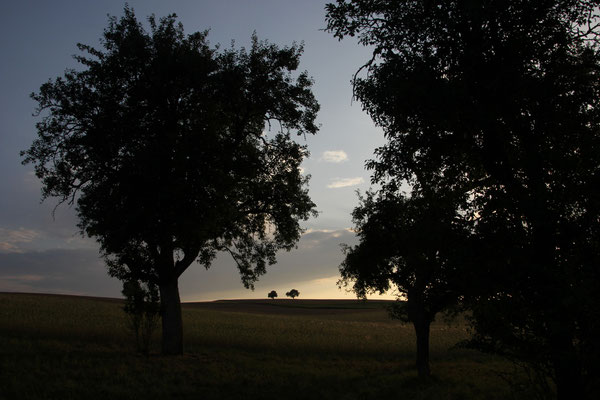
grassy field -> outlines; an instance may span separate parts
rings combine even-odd
[[[148,399],[161,398],[206,399],[449,399],[507,399],[514,395],[502,376],[511,371],[511,365],[501,360],[472,351],[456,348],[455,344],[467,337],[466,327],[460,322],[450,326],[442,322],[434,323],[431,336],[432,379],[426,383],[417,379],[414,365],[414,336],[412,327],[389,320],[383,302],[284,300],[250,300],[183,304],[186,354],[181,357],[163,357],[158,354],[158,336],[153,354],[148,357],[137,354],[119,300],[50,295],[0,293],[0,399]]]

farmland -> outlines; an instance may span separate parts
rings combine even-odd
[[[389,319],[383,301],[285,300],[244,300],[183,304],[186,355],[179,357],[165,357],[158,354],[158,335],[152,353],[147,357],[136,353],[120,300],[69,296],[0,293],[0,399],[82,399],[133,398],[258,399],[275,398],[298,399],[316,398],[323,399],[407,398],[424,399],[503,399],[515,394],[505,379],[512,370],[512,365],[500,359],[455,346],[469,335],[462,319],[451,325],[437,320],[432,327],[431,342],[432,378],[426,382],[417,379],[414,368],[414,336],[412,327]],[[526,399],[526,393],[516,393]]]

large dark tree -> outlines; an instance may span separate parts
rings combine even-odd
[[[558,398],[583,398],[590,395],[589,384],[598,371],[598,330],[600,238],[600,199],[597,188],[600,181],[600,58],[598,1],[574,0],[428,1],[342,0],[327,6],[328,29],[337,37],[356,36],[362,44],[373,46],[373,58],[365,65],[367,74],[355,80],[355,94],[371,117],[384,129],[388,142],[377,151],[377,159],[369,164],[377,178],[387,178],[394,186],[410,179],[416,172],[443,171],[444,185],[449,190],[458,184],[471,196],[470,219],[487,257],[481,257],[481,275],[476,275],[479,293],[473,293],[476,337],[479,346],[546,368],[556,383]]]
[[[460,294],[462,270],[461,257],[468,241],[468,233],[459,214],[460,208],[457,199],[441,195],[430,188],[424,191],[415,187],[411,196],[383,191],[377,193],[367,192],[366,196],[360,198],[360,205],[353,210],[353,219],[360,244],[352,247],[345,247],[345,259],[340,267],[341,279],[340,284],[351,287],[360,298],[366,298],[367,294],[378,292],[382,294],[390,290],[396,293],[400,301],[392,309],[394,317],[413,324],[415,330],[417,347],[416,366],[420,377],[430,376],[429,355],[429,344],[430,324],[438,313],[458,303]]]
[[[79,44],[82,54],[75,57],[83,66],[81,71],[67,70],[64,75],[41,86],[40,91],[32,95],[43,119],[37,124],[38,138],[24,154],[24,163],[32,163],[43,184],[43,197],[58,197],[60,201],[75,204],[82,232],[97,239],[114,275],[126,280],[142,279],[157,284],[160,290],[163,333],[162,350],[165,354],[182,354],[182,324],[178,278],[196,260],[208,268],[217,252],[228,252],[237,264],[244,286],[249,287],[274,262],[277,249],[292,249],[302,233],[298,222],[315,213],[315,206],[308,195],[307,178],[300,174],[299,165],[308,152],[291,137],[316,133],[315,117],[319,107],[311,91],[312,83],[306,73],[292,74],[298,67],[303,47],[295,46],[281,48],[253,37],[250,49],[209,47],[206,32],[185,35],[174,14],[159,20],[149,17],[150,30],[146,30],[127,7],[123,17],[110,19],[101,41],[102,49]]]

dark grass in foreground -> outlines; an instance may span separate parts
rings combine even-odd
[[[152,399],[157,398],[232,399],[261,399],[274,398],[299,399],[364,399],[387,398],[420,399],[505,399],[511,396],[510,388],[501,376],[512,369],[504,361],[453,346],[467,336],[464,324],[458,323],[452,326],[437,321],[432,327],[431,346],[433,378],[428,382],[418,381],[414,368],[414,335],[411,326],[389,320],[381,302],[286,300],[254,300],[183,304],[186,354],[182,357],[164,357],[157,354],[158,348],[149,358],[135,354],[131,335],[127,329],[121,301],[67,296],[0,293],[0,399]]]

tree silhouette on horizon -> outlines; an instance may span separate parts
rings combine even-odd
[[[372,180],[391,192],[408,191],[424,177],[423,184],[431,183],[430,176],[439,175],[436,184],[442,194],[462,190],[469,200],[463,216],[480,246],[464,256],[466,265],[475,266],[466,277],[473,291],[464,295],[473,313],[472,346],[509,357],[534,369],[544,380],[553,379],[558,399],[595,398],[591,388],[597,387],[600,358],[598,311],[600,307],[598,266],[600,262],[600,197],[597,190],[600,179],[600,23],[597,1],[580,0],[564,1],[493,0],[481,2],[441,0],[437,1],[408,0],[401,2],[361,0],[339,0],[327,5],[327,30],[337,38],[354,37],[373,52],[353,81],[355,97],[377,125],[383,128],[386,142],[366,165],[372,172]]]
[[[319,108],[311,90],[312,81],[305,72],[291,74],[298,69],[302,46],[280,47],[253,36],[250,49],[211,47],[205,31],[186,35],[174,14],[157,20],[152,16],[148,18],[149,32],[136,18],[132,9],[126,6],[122,18],[111,17],[102,37],[100,49],[78,43],[81,54],[74,57],[83,69],[66,71],[63,76],[47,82],[32,97],[38,104],[38,137],[28,150],[22,152],[23,164],[32,163],[43,186],[42,198],[57,197],[60,203],[75,204],[81,232],[99,241],[111,275],[124,281],[140,279],[157,285],[160,293],[162,325],[162,353],[180,355],[183,351],[183,331],[178,279],[195,260],[208,269],[217,252],[227,252],[236,263],[245,287],[249,288],[276,260],[276,251],[292,249],[301,236],[299,221],[317,213],[308,193],[307,178],[300,173],[300,164],[309,152],[295,141],[293,135],[315,134],[318,130],[314,122]]]
[[[469,235],[457,212],[458,206],[456,199],[448,198],[438,193],[415,188],[410,197],[383,191],[367,193],[359,198],[360,203],[353,211],[354,230],[360,241],[356,246],[343,246],[345,258],[339,268],[341,276],[340,285],[350,287],[359,298],[366,299],[367,294],[384,293],[393,288],[398,300],[390,310],[393,318],[412,323],[416,336],[416,366],[419,377],[424,378],[431,376],[429,361],[429,346],[430,326],[438,313],[456,305],[463,292],[459,281],[463,279],[462,252],[466,250],[469,242]]]

